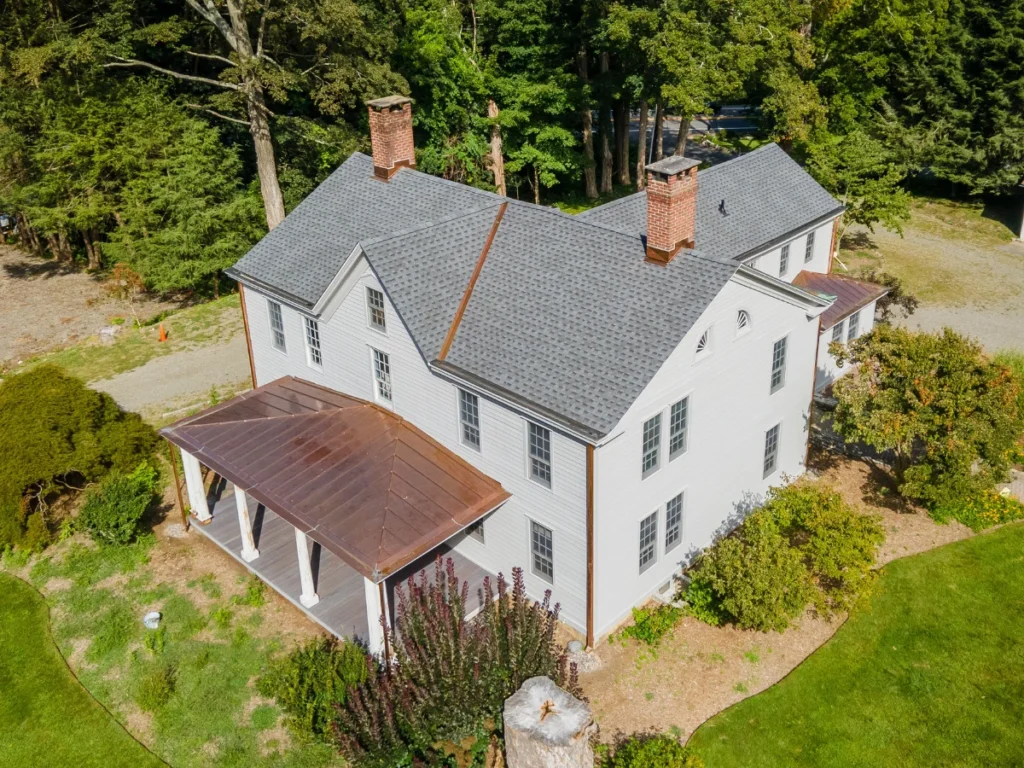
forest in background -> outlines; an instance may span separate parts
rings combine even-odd
[[[849,205],[848,220],[898,229],[907,216],[906,181],[923,177],[960,194],[1007,195],[1024,178],[1024,0],[284,0],[0,0],[0,212],[15,214],[22,247],[97,270],[123,263],[155,291],[217,291],[220,275],[351,153],[369,148],[364,101],[396,92],[413,96],[418,164],[423,171],[543,203],[573,194],[597,199],[624,185],[641,188],[643,157],[661,152],[661,125],[667,113],[688,121],[719,103],[746,103],[759,107],[763,134],[791,151],[825,187]],[[640,113],[641,128],[652,118],[654,148],[646,147],[647,130],[630,146],[630,115]]]

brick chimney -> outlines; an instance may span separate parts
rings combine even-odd
[[[407,97],[394,95],[367,102],[369,113],[369,123],[375,176],[386,181],[390,179],[401,167],[415,168],[415,152],[412,121],[412,100]]]
[[[671,156],[646,166],[647,180],[647,234],[646,253],[649,261],[665,264],[671,261],[680,249],[694,247],[696,203],[698,190],[697,169],[699,161],[687,157]]]

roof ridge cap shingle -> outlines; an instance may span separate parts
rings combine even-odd
[[[543,212],[554,215],[564,220],[572,223],[600,229],[604,232],[609,232],[620,236],[632,242],[638,241],[639,237],[630,234],[622,230],[613,228],[603,224],[582,219],[577,215],[567,213],[555,207],[537,205],[526,201],[510,200],[517,207],[522,207]]]
[[[501,206],[505,202],[505,198],[498,198],[491,203],[425,222],[419,225],[390,233],[366,240],[360,241],[356,244],[365,251],[367,247],[371,247],[390,240],[416,233],[452,222],[462,218],[470,217]]]

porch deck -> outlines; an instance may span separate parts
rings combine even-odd
[[[241,559],[242,543],[232,485],[221,478],[212,487],[209,502],[213,518],[207,525],[192,524],[194,529],[214,542],[331,634],[366,642],[369,636],[363,576],[338,557],[318,544],[312,543],[311,559],[314,582],[320,601],[310,609],[302,606],[299,600],[301,589],[294,530],[293,526],[250,496],[248,500],[255,543],[260,555],[250,564]],[[453,560],[459,577],[470,583],[469,612],[474,612],[483,605],[483,580],[489,573],[443,544],[391,576],[385,583],[393,620],[394,602],[393,587],[426,568],[431,577],[436,555]]]

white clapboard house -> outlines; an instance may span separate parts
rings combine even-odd
[[[192,515],[198,527],[332,632],[361,638],[375,650],[383,649],[382,615],[392,620],[394,585],[444,554],[472,585],[471,609],[481,605],[484,578],[522,566],[528,591],[538,598],[550,589],[565,621],[593,645],[629,616],[631,608],[667,591],[674,575],[717,536],[733,527],[771,486],[804,472],[812,396],[841,373],[827,348],[870,330],[880,288],[830,274],[839,204],[775,144],[701,171],[696,160],[671,156],[647,166],[647,190],[574,216],[427,175],[415,169],[410,100],[393,96],[369,104],[373,157],[355,153],[229,272],[241,284],[255,390],[167,428],[163,433],[182,450]]]

